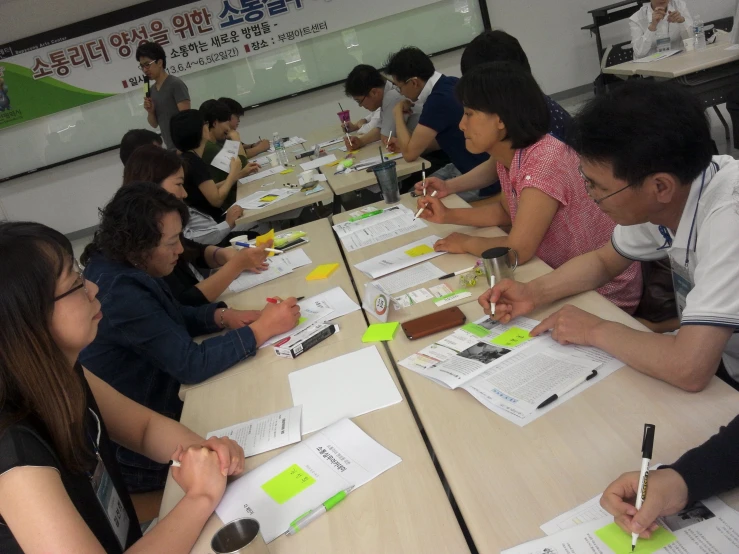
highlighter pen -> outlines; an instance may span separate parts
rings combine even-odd
[[[651,461],[656,427],[652,424],[644,424],[644,430],[642,448],[642,462],[638,487],[635,505],[637,511],[641,509],[643,503],[646,498],[648,484],[649,466]],[[632,553],[635,549],[639,535],[636,533],[632,533]]]
[[[490,303],[491,316],[492,318],[495,314],[495,304],[492,300]],[[490,279],[490,289],[494,288],[495,284],[495,276],[491,274]]]
[[[238,241],[233,243],[236,245],[245,248],[256,248],[256,246],[247,243],[239,242]],[[281,250],[270,248],[265,248],[264,250],[268,252],[270,252],[278,254],[283,254],[283,251]]]
[[[428,204],[426,204],[426,205],[419,209],[415,215],[413,219],[414,219],[414,222],[426,208]],[[438,191],[436,190],[434,190],[431,195],[431,197],[435,197]]]
[[[290,523],[286,535],[290,536],[295,534],[306,527],[325,513],[333,508],[346,498],[349,493],[353,490],[354,486],[353,485],[348,488],[341,491],[324,502],[318,507],[303,514]]]

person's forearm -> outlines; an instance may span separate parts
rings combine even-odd
[[[158,121],[156,115],[153,113],[147,113],[147,120],[149,124],[152,128],[157,128],[158,126]]]
[[[379,127],[371,130],[367,133],[363,135],[358,137],[359,142],[360,146],[364,146],[377,141],[381,139]]]
[[[151,459],[160,463],[167,463],[179,445],[185,448],[191,445],[200,443],[205,439],[178,422],[155,412],[151,412],[151,416],[144,430],[138,452]]]
[[[210,302],[215,302],[216,300],[242,272],[241,268],[237,266],[235,260],[231,260],[224,265],[212,275],[197,284],[196,286]]]
[[[411,134],[406,125],[404,113],[400,111],[394,111],[394,117],[395,121],[397,142],[399,150],[403,153],[407,148],[411,139]]]
[[[480,256],[488,249],[500,247],[509,247],[509,236],[495,237],[473,237],[471,236],[465,240],[464,247],[466,252],[475,256]]]
[[[482,189],[498,180],[497,163],[494,159],[490,158],[470,171],[458,177],[445,181],[450,193],[457,193],[472,190]]]
[[[597,250],[573,258],[552,272],[538,278],[531,282],[531,286],[534,288],[535,302],[537,306],[547,305],[566,297],[601,287],[620,274],[624,270],[609,269]]]
[[[167,552],[173,554],[185,554],[189,553],[200,535],[204,526],[214,511],[215,506],[211,500],[205,497],[193,497],[186,495],[172,510],[167,516],[160,520],[154,528],[140,539],[130,548],[126,550],[126,554],[146,554],[152,552]]]
[[[230,190],[234,185],[237,181],[237,177],[233,176],[229,174],[226,179],[216,184],[217,189],[220,200],[222,203],[226,198]]]
[[[446,217],[445,223],[449,224],[464,225],[478,227],[506,226],[511,225],[511,220],[509,215],[503,208],[499,202],[479,207],[452,209],[448,210]]]
[[[247,158],[252,158],[262,153],[269,149],[269,146],[261,146],[260,147],[258,143],[256,144],[245,148],[245,153]]]

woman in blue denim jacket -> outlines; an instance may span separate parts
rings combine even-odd
[[[126,396],[170,418],[178,419],[182,408],[178,395],[179,385],[198,383],[225,370],[252,355],[269,337],[289,331],[297,324],[301,312],[294,297],[279,304],[268,304],[260,311],[230,309],[223,303],[212,303],[197,307],[184,306],[175,299],[163,278],[172,272],[183,249],[180,239],[183,224],[187,223],[188,211],[184,204],[158,185],[151,183],[133,183],[121,188],[101,213],[101,225],[82,257],[86,278],[97,285],[104,315],[95,341],[82,351],[80,359],[84,366]],[[142,492],[163,487],[168,467],[118,446],[116,454],[130,492]],[[225,330],[229,332],[196,344],[193,337]]]

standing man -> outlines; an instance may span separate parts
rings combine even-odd
[[[137,48],[136,57],[140,68],[148,79],[154,82],[150,84],[150,97],[145,98],[144,107],[148,114],[147,119],[152,128],[159,128],[166,147],[170,149],[174,149],[170,133],[170,120],[176,114],[191,107],[189,92],[185,83],[177,77],[169,75],[166,70],[166,55],[163,49],[159,44],[152,42],[144,42]]]

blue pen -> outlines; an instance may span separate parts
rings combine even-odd
[[[248,243],[245,243],[237,241],[233,243],[237,246],[240,246],[244,248],[255,248],[255,246]],[[283,254],[283,251],[281,250],[269,248],[265,248],[265,251],[274,253],[279,254]]]

